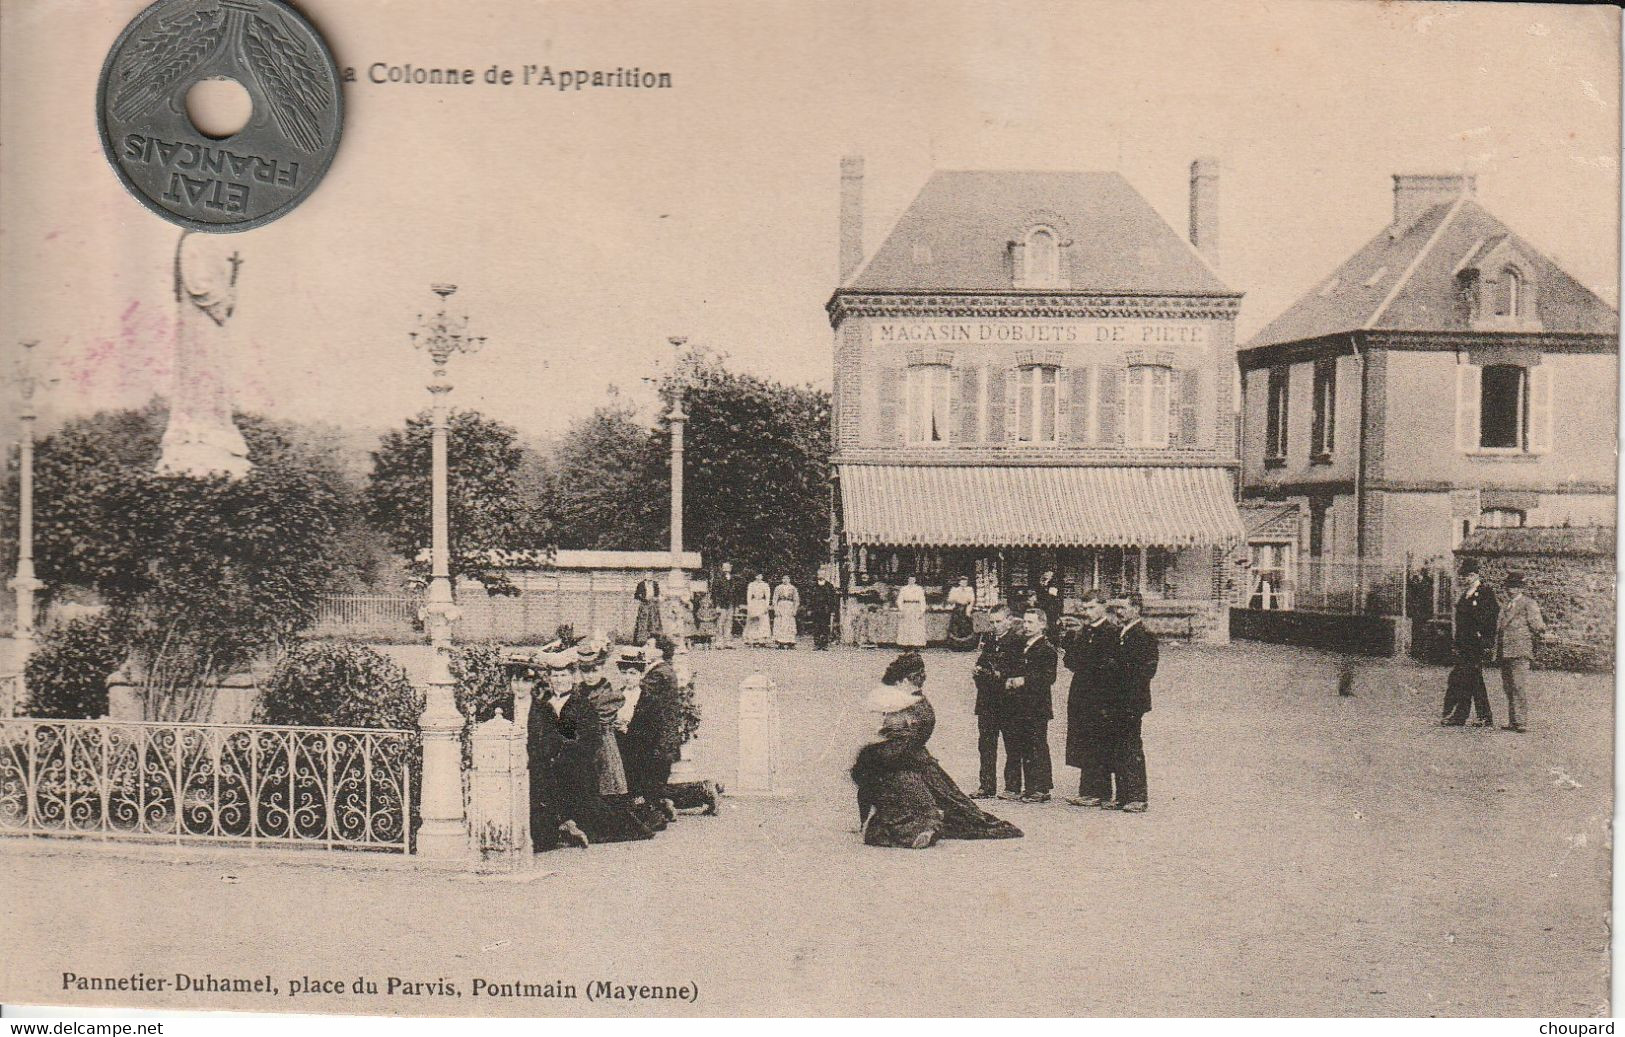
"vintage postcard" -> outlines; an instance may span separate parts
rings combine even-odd
[[[0,10],[0,569],[0,1000],[7,1004],[379,1016],[1539,1017],[1582,1028],[1610,1006],[1620,249],[1620,12],[1614,7],[1424,2],[512,0],[9,0]]]

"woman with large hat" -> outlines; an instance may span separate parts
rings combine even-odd
[[[530,767],[533,795],[533,839],[539,851],[568,843],[584,847],[590,843],[651,839],[655,830],[635,817],[627,808],[607,802],[601,795],[598,759],[602,741],[602,726],[597,709],[579,684],[580,654],[573,648],[548,655],[549,691],[541,701],[533,705],[530,720]]]
[[[894,659],[878,687],[865,699],[866,709],[883,714],[879,741],[862,748],[850,773],[856,785],[865,844],[922,849],[941,839],[1021,838],[1020,829],[977,807],[957,786],[926,748],[935,726],[935,711],[924,695],[925,665],[918,652],[907,652]]]

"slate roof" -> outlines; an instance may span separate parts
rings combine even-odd
[[[1619,314],[1471,198],[1429,208],[1408,231],[1393,239],[1387,227],[1243,346],[1244,350],[1364,329],[1407,331],[1471,331],[1467,315],[1458,302],[1456,273],[1473,259],[1487,256],[1501,244],[1507,244],[1532,266],[1541,331],[1619,336]]]
[[[1240,295],[1225,286],[1198,252],[1164,220],[1126,179],[1116,172],[938,171],[928,180],[878,250],[840,290],[862,292],[1013,292],[1007,244],[1020,240],[1034,224],[1052,224],[1071,245],[1066,251],[1070,286],[1056,291],[1083,294]]]

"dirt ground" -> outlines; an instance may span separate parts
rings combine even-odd
[[[544,854],[531,875],[482,877],[397,867],[333,867],[283,861],[251,850],[115,854],[42,843],[0,843],[0,1000],[88,1004],[151,1003],[139,996],[64,993],[59,973],[272,975],[279,994],[167,998],[176,1007],[423,1014],[1575,1016],[1608,1012],[1613,704],[1610,676],[1536,673],[1530,734],[1437,727],[1444,670],[1363,661],[1352,698],[1338,698],[1335,656],[1251,645],[1166,648],[1145,730],[1152,808],[1144,816],[999,802],[993,808],[1025,829],[1025,839],[907,851],[862,847],[846,766],[876,720],[855,705],[890,656],[882,651],[812,651],[699,652],[704,769],[727,784],[735,771],[737,683],[756,669],[777,682],[782,723],[782,799],[728,799],[721,817],[684,819],[654,841]],[[931,651],[928,687],[940,720],[930,748],[967,790],[976,783],[969,656]],[[697,1002],[473,997],[473,979],[587,985],[595,981],[698,985]],[[289,981],[301,977],[447,980],[462,996],[287,997]],[[1078,775],[1057,765],[1059,792]],[[1503,712],[1497,676],[1488,675],[1493,702]],[[1059,761],[1064,721],[1049,736]]]

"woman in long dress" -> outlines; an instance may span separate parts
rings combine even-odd
[[[599,793],[605,796],[623,796],[629,791],[623,760],[615,734],[619,714],[626,701],[626,694],[608,679],[604,671],[604,664],[607,658],[607,646],[587,642],[578,647],[580,680],[578,686],[579,693],[586,695],[597,714],[600,726],[595,754]]]
[[[800,605],[799,591],[792,583],[787,573],[774,591],[772,602],[772,631],[774,640],[779,648],[794,648],[798,638],[798,613]]]
[[[976,592],[970,585],[969,577],[960,577],[958,584],[948,592],[947,599],[953,609],[948,628],[948,638],[950,646],[956,650],[964,651],[975,647],[977,638],[971,611],[976,602]]]
[[[925,619],[927,608],[924,588],[920,587],[915,576],[910,575],[905,586],[898,591],[897,606],[899,616],[896,643],[901,649],[924,648],[927,642]]]
[[[660,586],[655,579],[644,579],[639,582],[634,593],[634,597],[638,604],[634,628],[634,643],[643,644],[648,638],[659,636],[663,633]]]
[[[883,714],[879,741],[862,748],[850,773],[855,783],[864,840],[868,845],[924,849],[940,839],[987,839],[1020,838],[1023,833],[1015,826],[977,807],[958,787],[926,748],[935,724],[934,710],[924,695],[925,667],[919,653],[905,652],[888,667],[882,685],[870,694],[867,707]]]
[[[748,586],[746,600],[746,625],[744,635],[745,642],[750,645],[766,645],[771,639],[770,615],[772,590],[762,574],[758,574],[757,578]]]

